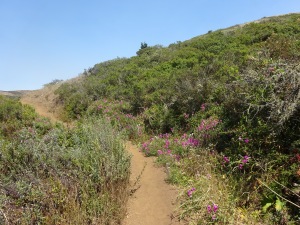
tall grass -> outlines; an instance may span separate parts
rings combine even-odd
[[[13,224],[119,224],[124,215],[127,197],[127,186],[129,177],[130,157],[125,151],[121,136],[113,130],[109,122],[101,118],[95,119],[90,118],[83,121],[72,130],[68,130],[58,125],[41,134],[38,127],[25,127],[15,134],[14,141],[2,138],[0,142],[1,153],[0,158],[0,223]]]

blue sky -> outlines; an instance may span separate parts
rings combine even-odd
[[[55,79],[68,79],[76,76],[94,64],[119,57],[130,57],[135,55],[142,41],[151,45],[159,44],[166,46],[177,41],[183,41],[205,33],[210,30],[214,30],[256,20],[266,16],[270,16],[295,12],[300,12],[300,0],[187,0],[183,1],[175,0],[106,0],[0,0],[0,90],[26,90],[38,89]]]

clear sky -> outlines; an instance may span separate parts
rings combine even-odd
[[[159,44],[166,46],[177,41],[183,41],[208,32],[210,30],[215,30],[259,19],[265,16],[270,16],[295,12],[300,12],[300,0],[180,0],[55,0],[0,0],[0,90],[15,90],[38,89],[55,79],[68,79],[76,76],[82,72],[97,63],[119,57],[132,57],[140,47],[141,42],[146,42],[149,46]]]

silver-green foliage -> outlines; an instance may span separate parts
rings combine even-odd
[[[130,158],[124,148],[122,137],[112,127],[108,121],[100,118],[85,120],[70,131],[60,126],[53,127],[46,134],[40,135],[36,128],[24,128],[17,133],[15,140],[0,140],[1,153],[0,158],[0,201],[2,206],[0,220],[13,224],[17,223],[22,224],[110,224],[119,223],[122,217],[127,196],[127,187],[129,176]]]

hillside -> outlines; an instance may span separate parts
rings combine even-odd
[[[54,93],[54,91],[62,84],[58,83],[56,84],[48,85],[41,89],[24,93],[21,96],[21,101],[23,104],[27,104],[33,106],[37,106],[39,107],[35,107],[37,111],[38,114],[49,118],[53,121],[57,121],[59,119],[57,118],[61,111],[61,107],[59,107],[56,103],[56,97]]]
[[[163,165],[171,164],[171,175],[170,182],[177,184],[187,191],[189,187],[198,189],[197,196],[207,194],[204,190],[205,182],[197,179],[198,176],[207,176],[206,171],[215,175],[212,179],[216,184],[206,187],[212,192],[209,201],[205,198],[192,201],[182,196],[182,218],[194,216],[199,223],[209,223],[205,211],[210,202],[223,202],[223,211],[218,216],[218,220],[227,223],[243,218],[243,224],[253,221],[259,221],[264,217],[271,224],[285,223],[284,221],[299,221],[299,194],[296,187],[300,184],[299,166],[300,142],[299,136],[300,130],[300,69],[299,65],[300,53],[300,13],[267,18],[217,31],[210,31],[206,34],[186,41],[171,44],[167,47],[142,45],[135,56],[128,58],[120,58],[97,64],[84,72],[84,79],[71,85],[65,83],[56,91],[59,103],[65,108],[65,119],[72,119],[89,115],[100,115],[116,119],[116,107],[123,113],[132,114],[136,119],[136,124],[131,124],[132,130],[130,137],[142,143],[142,149],[146,155],[156,155]],[[203,156],[199,161],[210,162],[210,166],[202,168],[195,160],[199,154]],[[221,186],[217,183],[221,176],[226,178]],[[223,192],[221,197],[216,194],[220,187]],[[144,130],[143,134],[133,130],[138,126],[138,130]],[[172,161],[172,157],[180,159],[180,163]],[[210,151],[217,155],[206,155]],[[185,144],[179,145],[178,140]],[[122,102],[122,107],[116,106]],[[146,142],[148,134],[150,140]]]
[[[199,110],[204,99],[195,99],[195,95],[203,96],[204,88],[196,87],[205,84],[209,88],[216,85],[214,93],[206,93],[214,95],[214,100],[221,100],[222,93],[226,87],[221,87],[225,83],[236,82],[243,74],[254,71],[259,72],[269,66],[273,67],[280,63],[297,64],[299,57],[299,14],[294,14],[285,16],[263,19],[260,23],[256,22],[233,28],[221,30],[170,45],[166,48],[158,45],[141,49],[137,52],[137,56],[129,58],[120,58],[98,64],[86,71],[84,80],[76,85],[64,85],[58,92],[61,102],[64,102],[71,117],[79,115],[88,108],[91,102],[103,98],[123,99],[130,102],[132,112],[139,113],[145,108],[149,111],[156,111],[152,106],[157,105],[161,107],[167,104],[167,108],[177,115],[185,112],[191,114]],[[167,124],[165,130],[179,121],[174,121]],[[186,107],[178,111],[178,105]],[[189,96],[189,99],[184,100],[185,96]]]
[[[0,89],[0,95],[2,95],[12,97],[18,98],[22,96],[24,94],[29,92],[31,91],[23,91],[25,90],[17,91],[1,91]]]
[[[97,64],[85,71],[81,77],[70,82],[64,82],[52,89],[45,89],[27,94],[30,99],[46,105],[50,102],[52,112],[57,109],[60,119],[69,122],[77,121],[84,126],[85,121],[103,119],[111,124],[113,129],[134,142],[138,143],[145,156],[155,156],[158,164],[167,169],[167,181],[179,188],[177,219],[195,224],[300,224],[300,83],[300,13],[264,18],[260,20],[215,31],[184,41],[179,41],[168,46],[147,46],[143,42],[135,57],[127,58],[119,58]],[[84,137],[93,144],[85,128]],[[95,131],[100,131],[100,127],[95,127],[89,122]],[[76,147],[76,138],[70,142]],[[80,142],[81,147],[85,144]]]

